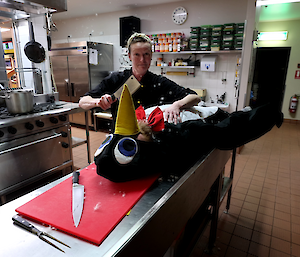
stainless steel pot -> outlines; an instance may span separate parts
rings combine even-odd
[[[31,90],[13,90],[11,91],[7,91],[5,95],[6,96],[0,96],[1,98],[5,98],[5,101],[8,112],[12,114],[20,114],[27,113],[32,111],[34,106],[34,98],[33,91]]]

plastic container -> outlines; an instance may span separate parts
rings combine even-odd
[[[234,36],[232,35],[224,35],[223,37],[223,41],[232,41],[234,38]]]
[[[211,46],[216,46],[216,45],[220,46],[222,41],[220,40],[212,40],[211,42]]]
[[[220,51],[220,45],[214,45],[216,46],[211,46],[211,51]]]
[[[210,51],[211,47],[210,49],[210,46],[202,46],[204,47],[200,47],[199,50],[202,51]]]
[[[223,28],[224,32],[226,30],[230,30],[235,29],[235,25],[237,24],[233,23],[226,23],[228,24],[224,24],[224,30]]]
[[[200,29],[200,27],[191,27],[191,33],[199,33]]]
[[[202,25],[201,28],[201,30],[211,30],[212,26],[210,25]]]
[[[222,40],[222,36],[213,36],[212,35],[211,40],[215,41],[216,40]]]
[[[230,46],[232,46],[234,42],[233,40],[228,40],[230,41],[223,41],[223,45]]]
[[[162,62],[162,58],[157,58],[156,66],[161,66]]]
[[[203,30],[201,29],[200,31],[200,35],[205,36],[210,36],[211,34],[211,30]]]
[[[234,49],[237,50],[242,50],[242,46],[238,45],[234,45]]]
[[[200,40],[211,40],[211,37],[208,35],[200,35]]]
[[[210,41],[208,40],[200,40],[199,46],[201,47],[205,47],[210,46]]]
[[[236,29],[244,29],[244,23],[237,23],[236,25]]]
[[[222,36],[222,32],[224,31],[220,30],[216,31],[218,30],[214,31],[212,31],[211,35],[214,36]]]
[[[223,35],[233,35],[235,32],[235,30],[231,29],[227,29],[229,30],[224,30],[223,33]]]
[[[234,43],[234,45],[238,45],[242,46],[243,44],[243,40],[236,40],[235,38]]]
[[[212,31],[218,31],[223,30],[223,27],[225,26],[221,25],[212,25]]]
[[[199,41],[200,36],[195,34],[191,34],[190,39],[191,40],[198,40]]]
[[[190,42],[190,48],[195,48],[196,50],[199,46],[199,42]]]
[[[236,40],[243,40],[243,36],[245,35],[242,34],[235,34],[234,37]]]
[[[224,50],[233,50],[234,48],[234,46],[232,45],[223,45],[222,48]]]

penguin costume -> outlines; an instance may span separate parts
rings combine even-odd
[[[139,140],[138,137],[141,131],[138,125],[137,115],[141,120],[140,110],[135,113],[134,105],[129,91],[126,85],[124,85],[117,114],[114,133],[109,135],[96,152],[94,156],[94,160],[97,167],[97,174],[115,182],[123,182],[147,176],[156,173],[161,173],[164,175],[174,174],[180,176],[190,168],[195,162],[215,148],[223,150],[229,150],[238,147],[258,138],[268,132],[275,126],[280,127],[283,121],[283,114],[277,109],[270,104],[258,107],[249,111],[237,111],[230,114],[219,109],[213,114],[205,119],[188,120],[175,125],[170,123],[164,122],[163,114],[159,107],[154,110],[147,121],[154,132],[152,141],[150,142]]]

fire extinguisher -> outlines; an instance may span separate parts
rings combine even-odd
[[[290,100],[289,109],[290,113],[295,113],[297,109],[298,102],[298,98],[299,96],[295,94],[295,95],[292,96]]]

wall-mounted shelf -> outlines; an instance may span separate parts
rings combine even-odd
[[[172,52],[153,52],[153,54],[178,54],[176,55],[181,54],[227,54],[240,53],[243,51],[241,50],[228,50],[212,51],[200,51],[194,50],[196,51],[188,51]]]
[[[174,75],[183,75],[185,76],[190,75],[194,75],[195,78],[195,68],[199,66],[153,66],[151,67],[156,67],[161,69],[161,74]],[[193,70],[192,72],[188,71],[188,70],[192,69]],[[180,69],[181,71],[176,71],[176,70]],[[173,70],[170,72],[168,72],[168,70]],[[186,72],[182,70],[187,70]]]

